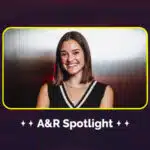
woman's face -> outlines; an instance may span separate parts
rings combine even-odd
[[[80,72],[82,72],[85,62],[84,61],[84,54],[82,49],[78,43],[74,40],[67,40],[69,41],[64,41],[63,43],[60,51],[61,61],[64,68],[70,75],[74,75]]]

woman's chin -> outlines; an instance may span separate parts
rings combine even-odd
[[[76,75],[81,72],[79,71],[81,70],[74,70],[70,71],[72,70],[68,71],[70,70],[67,71],[69,75],[74,76],[72,75]]]
[[[74,75],[78,73],[79,72],[68,71],[69,76],[70,75]]]

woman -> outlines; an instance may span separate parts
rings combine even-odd
[[[51,83],[46,83],[41,87],[40,92],[38,97],[37,106],[39,108],[48,108],[46,107],[61,108],[69,107],[72,108],[78,108],[82,107],[87,108],[94,108],[98,107],[103,108],[109,108],[113,107],[113,92],[112,88],[108,85],[103,84],[98,82],[93,78],[92,74],[92,70],[90,50],[87,42],[83,35],[78,32],[74,31],[70,32],[67,32],[60,40],[57,47],[56,56],[56,70],[54,76],[54,82],[50,84]]]

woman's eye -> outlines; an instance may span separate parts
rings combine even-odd
[[[79,54],[79,52],[77,51],[72,53],[75,55]]]
[[[66,56],[68,54],[64,53],[61,53],[61,56]]]

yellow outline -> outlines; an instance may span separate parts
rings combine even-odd
[[[62,27],[64,26],[59,26],[55,27],[7,27],[2,33],[2,103],[4,107],[10,110],[141,110],[145,108],[148,104],[148,33],[146,29],[142,27],[91,27],[93,26],[89,27],[87,26],[83,27],[69,26]],[[131,28],[136,29],[134,28],[138,29],[138,28],[144,31],[146,35],[146,101],[145,105],[139,108],[12,108],[5,105],[4,98],[4,34],[10,29],[34,29],[32,28],[36,29],[34,28],[38,29],[36,28],[44,29],[55,28],[53,29],[60,28],[65,28],[63,29],[72,28],[87,28],[85,29],[92,28],[108,28],[106,29],[115,28],[128,28],[133,29]]]

